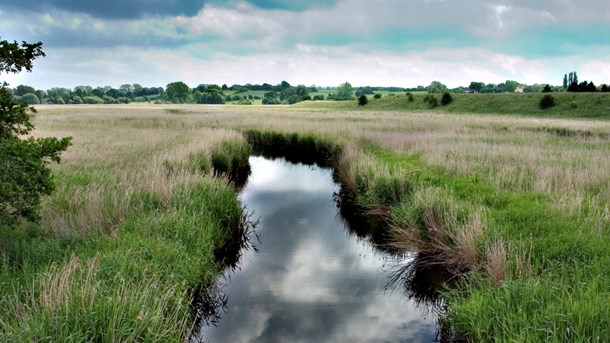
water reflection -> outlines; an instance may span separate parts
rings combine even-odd
[[[221,283],[222,295],[228,297],[228,310],[214,326],[202,326],[199,338],[213,342],[273,342],[370,341],[374,342],[401,341],[432,342],[436,336],[436,316],[426,309],[418,306],[400,291],[387,289],[391,276],[386,265],[391,257],[387,253],[379,251],[367,240],[348,235],[342,222],[338,218],[333,196],[338,190],[332,179],[331,170],[310,166],[290,164],[280,160],[272,161],[254,157],[250,159],[252,174],[241,196],[243,204],[261,220],[256,232],[260,237],[259,252],[247,251],[243,256],[239,270]]]

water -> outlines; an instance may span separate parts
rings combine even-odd
[[[273,161],[253,156],[250,160],[252,173],[241,195],[241,201],[260,223],[256,229],[260,242],[255,242],[258,252],[251,249],[243,254],[239,269],[220,281],[220,292],[227,301],[225,311],[215,326],[202,326],[198,339],[213,342],[434,342],[436,335],[436,316],[428,309],[418,307],[405,293],[403,289],[388,287],[392,257],[381,251],[376,250],[370,242],[350,233],[338,216],[338,211],[333,199],[337,186],[332,179],[331,170],[291,163],[281,160]]]

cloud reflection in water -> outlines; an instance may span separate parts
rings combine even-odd
[[[230,276],[223,286],[229,299],[228,312],[223,315],[217,327],[202,327],[202,338],[212,342],[287,342],[364,341],[376,342],[399,341],[433,342],[436,334],[436,317],[424,309],[419,309],[399,290],[386,290],[389,276],[382,268],[388,259],[382,252],[376,251],[368,241],[348,235],[337,215],[337,209],[333,201],[333,193],[338,188],[333,182],[330,170],[315,167],[289,164],[280,160],[271,161],[260,158],[250,158],[252,174],[241,196],[243,204],[261,220],[256,232],[260,237],[259,252],[247,251],[242,258],[241,269]]]

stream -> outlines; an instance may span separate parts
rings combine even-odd
[[[399,284],[391,286],[392,268],[414,256],[409,254],[396,256],[376,248],[370,240],[354,234],[341,219],[333,196],[339,189],[332,177],[332,169],[289,163],[282,159],[271,160],[260,157],[251,157],[249,161],[252,173],[240,195],[241,202],[259,223],[253,241],[256,248],[244,251],[237,269],[228,272],[219,280],[218,291],[220,309],[213,320],[204,321],[194,337],[195,341],[214,342],[434,342],[437,337],[437,313],[416,300]]]

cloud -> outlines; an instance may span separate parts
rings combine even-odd
[[[382,273],[387,257],[374,250],[368,242],[349,237],[337,217],[337,210],[332,199],[335,186],[329,171],[307,166],[280,168],[278,163],[255,158],[252,165],[254,181],[249,183],[242,194],[246,206],[262,219],[257,231],[262,236],[259,253],[248,251],[244,255],[245,262],[225,286],[229,307],[216,327],[202,328],[203,336],[211,341],[219,340],[240,342],[267,341],[315,342],[354,341],[432,341],[436,328],[434,315],[429,316],[404,297],[400,289],[393,292],[385,291],[387,274]],[[269,170],[275,175],[273,181],[283,186],[276,187],[265,177],[256,176],[262,171],[266,175]],[[315,191],[302,187],[312,182]]]
[[[248,2],[259,8],[266,9],[277,9],[293,11],[301,11],[312,8],[327,7],[331,7],[336,4],[337,1],[333,0],[252,0]]]
[[[94,18],[107,19],[134,19],[149,16],[193,15],[203,7],[203,0],[131,0],[127,1],[123,0],[87,1],[77,0],[4,0],[4,5],[9,7],[13,10],[50,11],[57,10],[69,12],[87,14]]]
[[[33,76],[16,77],[34,81],[42,75],[63,75],[40,83],[109,83],[154,81],[158,86],[180,79],[190,83],[254,83],[288,81],[295,83],[333,85],[349,80],[355,84],[402,85],[410,86],[439,80],[451,85],[463,84],[470,79],[491,82],[501,82],[509,78],[524,82],[549,82],[556,78],[552,73],[576,70],[584,63],[609,57],[610,36],[605,34],[610,28],[610,3],[598,0],[543,0],[535,2],[520,0],[483,1],[395,0],[376,1],[346,0],[308,2],[219,0],[186,1],[172,7],[172,2],[148,1],[131,1],[123,14],[110,12],[121,10],[120,5],[86,6],[86,2],[47,0],[41,2],[8,0],[0,5],[0,20],[3,24],[3,38],[43,42],[49,59],[72,62],[38,62]],[[551,59],[563,61],[557,65],[547,63]],[[55,70],[43,70],[52,65]]]

